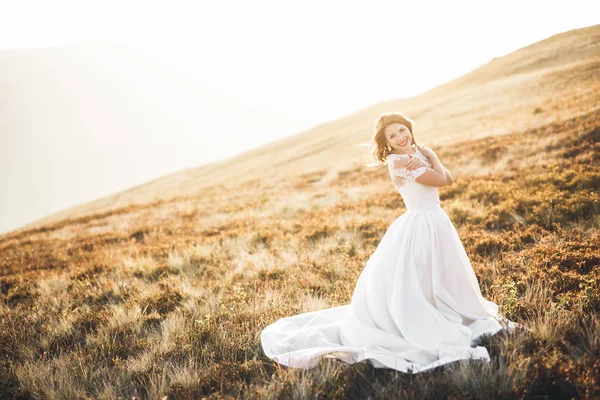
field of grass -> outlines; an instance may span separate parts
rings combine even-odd
[[[342,171],[324,185],[327,169],[293,176],[279,182],[250,181],[236,188],[210,187],[195,195],[131,206],[0,236],[0,398],[160,398],[370,398],[600,398],[600,162],[600,108],[571,118],[511,134],[462,141],[435,150],[456,179],[452,187],[439,188],[442,205],[454,223],[475,269],[484,297],[497,303],[505,316],[532,329],[515,335],[499,334],[484,340],[493,362],[461,361],[416,376],[372,367],[366,362],[350,365],[328,358],[313,370],[293,370],[278,365],[263,355],[259,338],[262,328],[282,317],[348,303],[358,276],[389,224],[405,210],[400,195],[394,190],[385,167],[369,169],[361,165]]]

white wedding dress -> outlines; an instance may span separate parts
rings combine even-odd
[[[441,207],[437,188],[420,184],[414,180],[426,170],[424,166],[411,171],[397,166],[400,155],[392,154],[386,159],[392,180],[404,200],[407,210],[391,223],[359,277],[350,304],[305,313],[280,319],[265,328],[260,335],[263,352],[270,358],[283,365],[300,368],[312,368],[324,357],[334,357],[350,363],[368,359],[376,368],[390,368],[405,372],[418,373],[455,361],[465,359],[491,360],[487,349],[478,345],[483,335],[492,335],[503,329],[513,332],[517,324],[499,315],[497,304],[482,297],[477,279],[454,225]],[[417,149],[417,156],[431,165],[426,157]]]

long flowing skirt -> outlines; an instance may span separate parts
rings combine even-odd
[[[324,357],[333,357],[351,363],[368,359],[376,368],[390,368],[405,372],[417,373],[454,361],[466,359],[490,360],[488,350],[479,344],[483,335],[493,335],[503,329],[511,331],[518,325],[499,315],[497,304],[482,297],[476,276],[455,227],[441,207],[424,210],[408,210],[390,225],[359,277],[350,304],[300,314],[280,319],[265,328],[261,334],[262,349],[268,357],[283,365],[300,368],[312,368]]]

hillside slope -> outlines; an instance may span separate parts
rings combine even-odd
[[[249,89],[235,83],[244,79],[214,62],[205,62],[192,71],[190,65],[172,57],[168,59],[174,66],[146,51],[120,43],[105,41],[92,41],[77,44],[38,49],[0,50],[0,180],[0,187],[10,191],[0,197],[0,233],[22,224],[27,215],[27,222],[64,208],[82,203],[141,184],[166,173],[201,164],[206,164],[218,159],[213,148],[220,148],[232,155],[247,147],[247,143],[231,139],[229,132],[242,132],[242,127],[251,132],[261,131],[263,141],[279,130],[280,124],[287,123],[287,133],[295,126],[302,127],[293,116],[285,115],[278,109],[263,109],[244,101],[236,94],[227,93],[237,87],[241,91]],[[217,68],[228,82],[215,89],[214,73]],[[238,119],[223,126],[233,108]],[[180,51],[179,56],[193,58],[193,54]],[[199,136],[199,132],[213,132],[218,134]],[[263,88],[266,98],[272,88]]]
[[[229,189],[214,188],[197,197],[186,197],[124,208],[61,222],[0,240],[0,391],[7,398],[53,397],[64,398],[225,398],[395,398],[400,393],[417,398],[599,398],[600,388],[597,372],[600,367],[600,192],[600,109],[570,119],[504,135],[465,140],[443,147],[438,154],[455,175],[456,185],[440,188],[442,206],[456,226],[486,298],[497,303],[503,315],[532,329],[514,336],[498,335],[485,340],[492,362],[457,362],[435,371],[409,376],[390,370],[375,370],[367,362],[349,366],[338,360],[323,360],[315,370],[301,371],[279,367],[262,353],[259,337],[262,328],[281,317],[349,303],[358,276],[391,222],[405,209],[384,168],[367,170],[360,165],[337,173],[325,188],[319,181],[329,174],[327,166],[311,174],[297,175],[293,170],[277,188],[259,181]]]
[[[199,196],[211,188],[229,188],[257,179],[277,187],[292,170],[297,174],[307,174],[327,167],[327,173],[319,182],[327,186],[338,172],[367,161],[365,150],[353,148],[354,144],[365,141],[371,134],[374,121],[383,111],[400,110],[417,121],[416,136],[419,143],[440,146],[471,138],[499,135],[536,128],[552,122],[558,122],[594,111],[600,102],[600,24],[556,35],[494,60],[464,76],[413,98],[381,103],[334,121],[322,124],[310,130],[239,155],[227,160],[167,175],[137,187],[56,213],[26,226],[22,229],[38,227],[60,221],[66,218],[76,218],[136,204],[143,204],[183,196]]]
[[[0,398],[453,398],[600,398],[600,180],[600,104],[598,100],[598,60],[593,58],[551,66],[550,71],[503,74],[485,84],[428,92],[417,98],[379,104],[348,117],[221,163],[175,174],[75,210],[65,218],[0,236]],[[485,298],[495,302],[504,316],[527,326],[530,330],[485,338],[482,345],[489,349],[491,363],[466,359],[417,376],[373,368],[366,362],[349,365],[328,358],[308,372],[281,367],[265,356],[260,345],[260,331],[278,318],[349,303],[357,279],[390,224],[406,210],[385,168],[365,168],[350,146],[383,110],[406,107],[418,122],[417,140],[438,143],[437,153],[456,179],[453,186],[439,188],[442,207],[457,229]],[[436,116],[444,116],[446,137],[435,136]]]

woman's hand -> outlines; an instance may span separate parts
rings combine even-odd
[[[420,158],[409,155],[409,160],[406,166],[407,171],[408,170],[413,170],[422,167],[429,167],[429,166],[426,162],[421,159]]]

